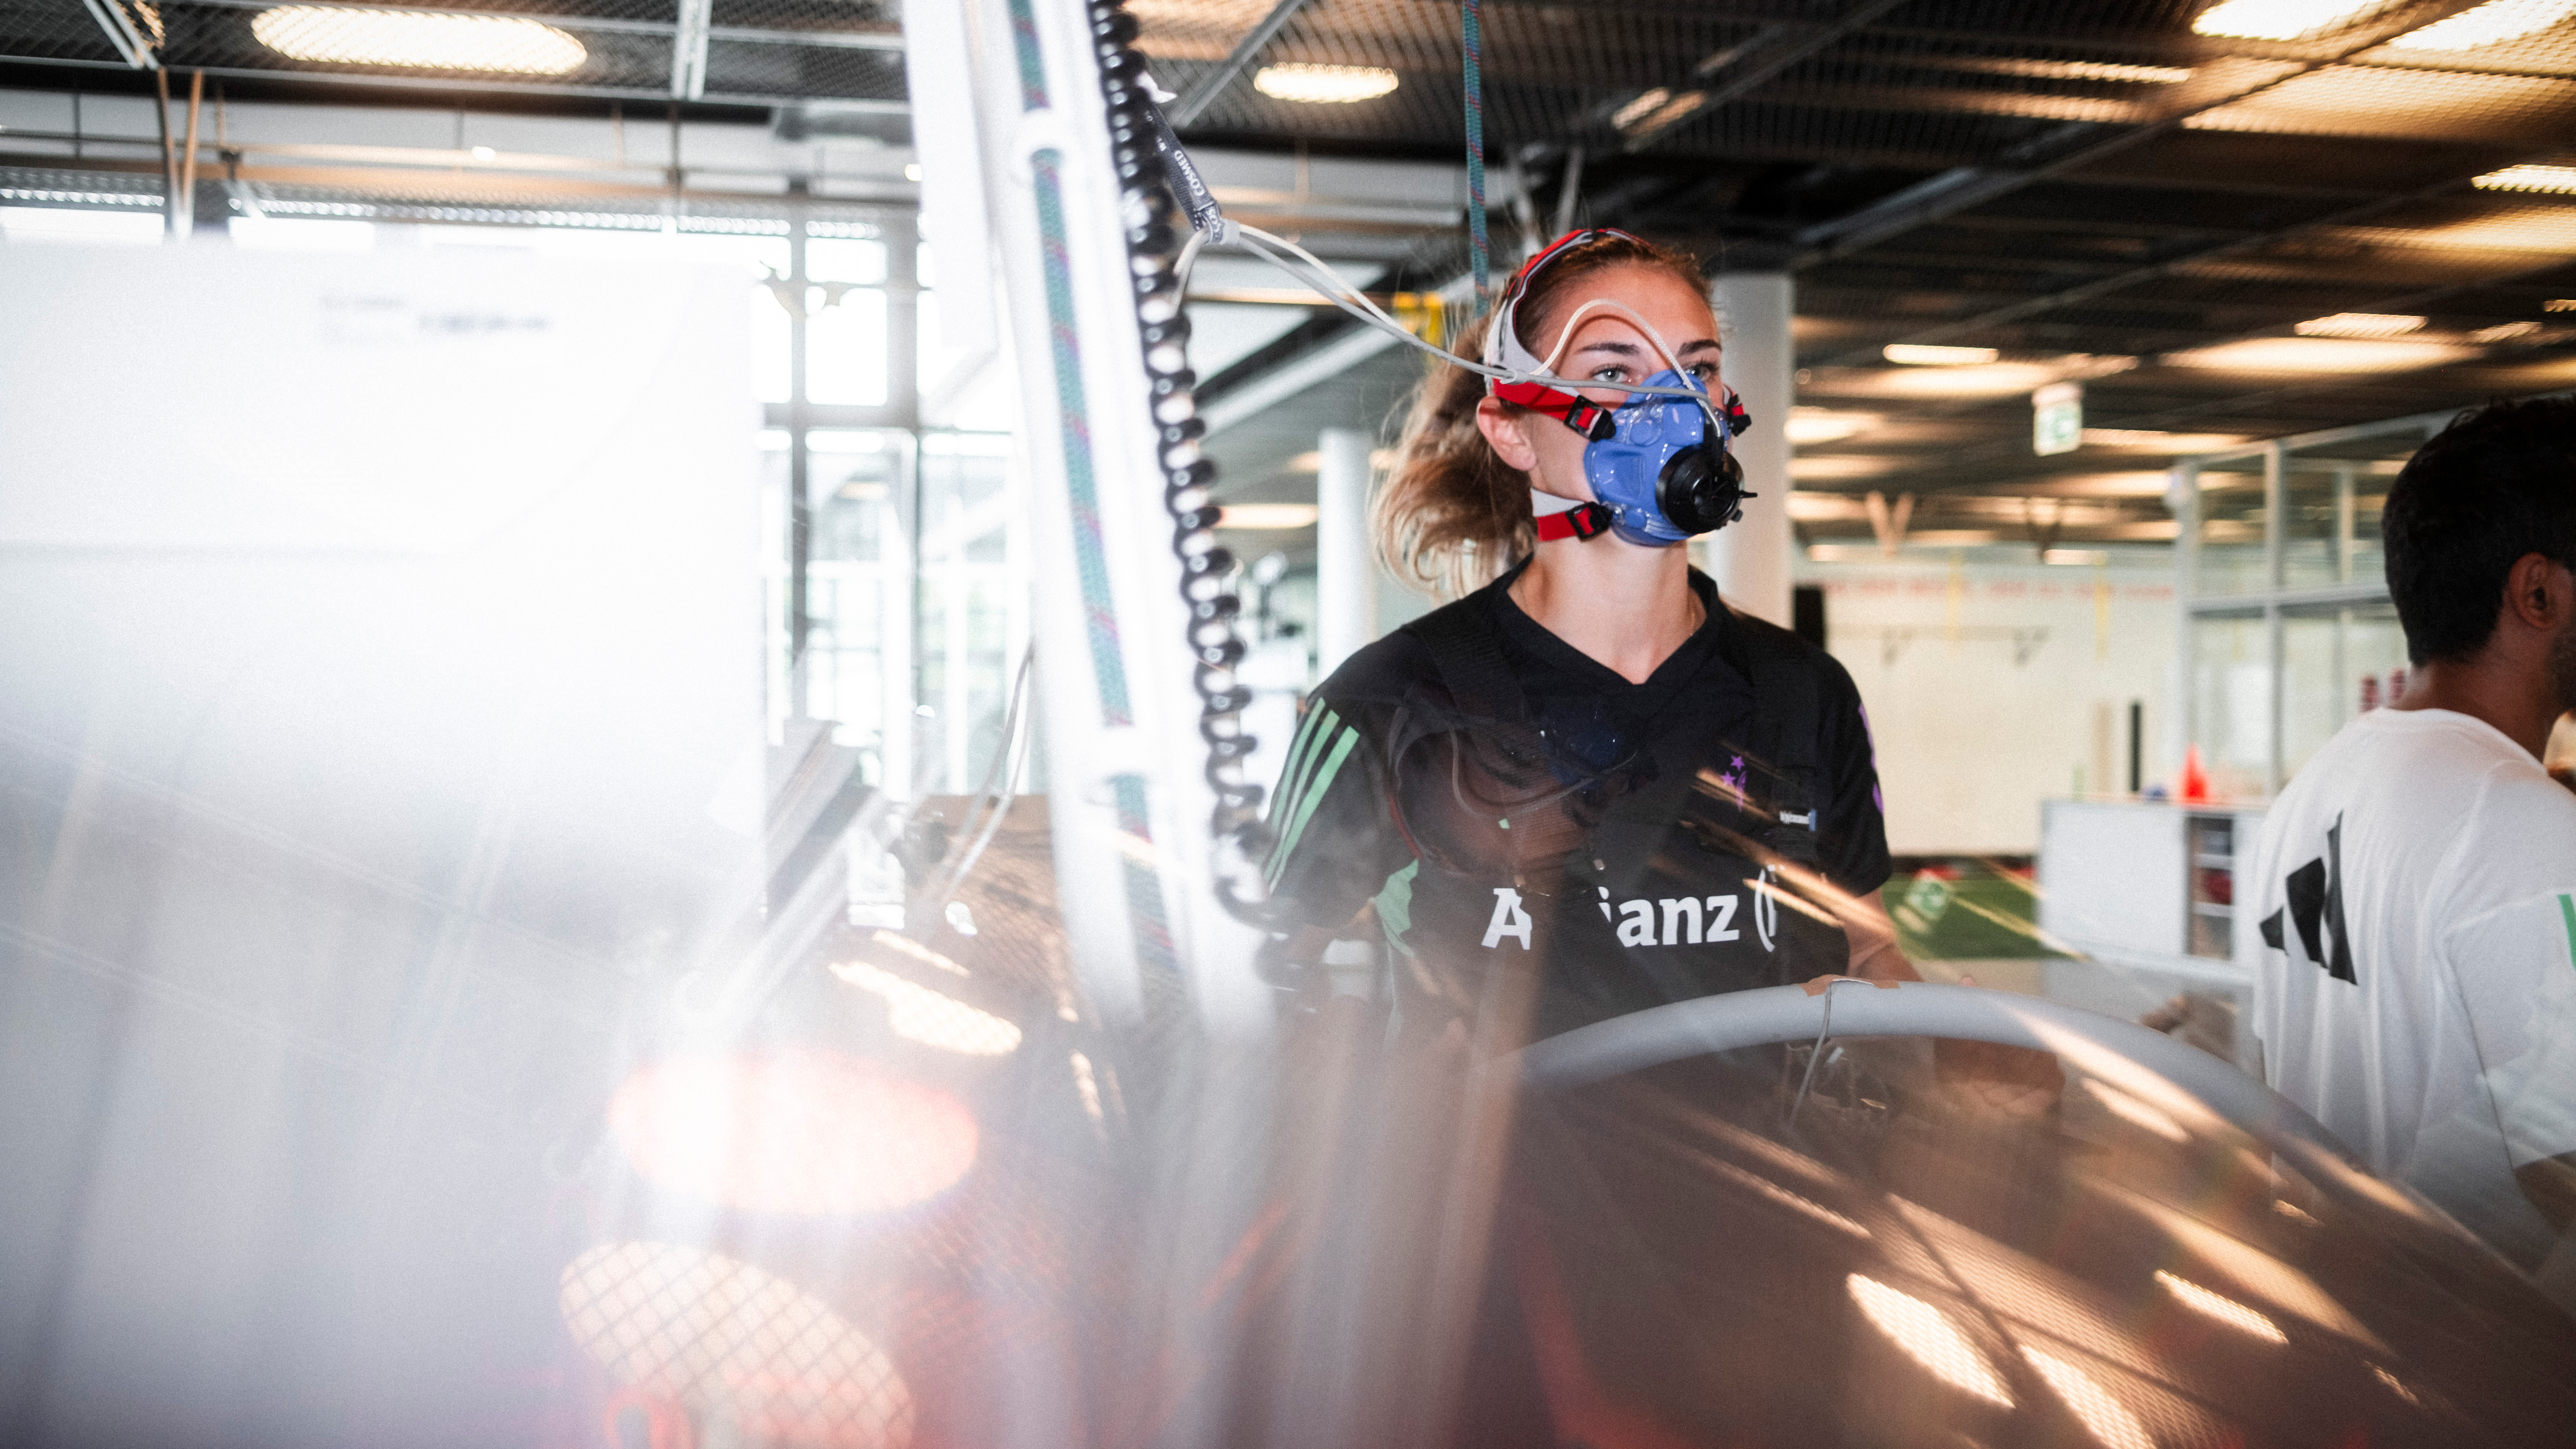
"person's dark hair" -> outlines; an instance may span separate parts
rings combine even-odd
[[[2482,648],[2493,633],[2511,566],[2532,552],[2576,567],[2576,399],[2553,398],[2520,402],[2497,402],[2461,416],[2424,445],[2403,468],[2387,496],[2381,524],[2387,579],[2413,664],[2466,657]]]

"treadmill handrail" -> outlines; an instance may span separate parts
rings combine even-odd
[[[2218,1057],[2137,1024],[2059,1002],[1995,990],[1918,982],[1888,986],[1846,979],[1811,995],[1800,985],[1763,988],[1681,1001],[1602,1021],[1535,1043],[1516,1054],[1519,1080],[1541,1089],[1562,1090],[1689,1058],[1726,1050],[1817,1039],[1830,1024],[1832,1036],[1938,1036],[2035,1049],[2066,1057],[2087,1074],[2169,1111],[2193,1105],[2275,1149],[2302,1171],[2388,1204],[2412,1197],[2371,1175],[2356,1154],[2302,1108]]]

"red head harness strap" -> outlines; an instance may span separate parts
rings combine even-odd
[[[1571,231],[1530,257],[1508,283],[1497,305],[1485,342],[1483,361],[1488,365],[1528,373],[1544,371],[1542,360],[1529,353],[1517,334],[1516,312],[1532,278],[1549,263],[1571,251],[1611,238],[1644,244],[1631,234],[1608,227]],[[1487,392],[1503,401],[1551,415],[1590,440],[1600,441],[1615,435],[1616,424],[1610,408],[1573,393],[1535,382],[1504,382],[1488,377]]]

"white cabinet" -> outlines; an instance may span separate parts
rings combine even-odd
[[[2260,809],[2121,800],[2044,802],[2038,871],[2040,927],[2062,943],[2100,960],[2193,980],[2237,984],[2243,979],[2233,964],[2236,852],[2249,847],[2264,815]]]

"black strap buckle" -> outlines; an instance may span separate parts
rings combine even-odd
[[[1562,415],[1567,426],[1592,441],[1604,441],[1614,436],[1616,431],[1616,420],[1612,410],[1585,399],[1570,406]]]
[[[1609,530],[1613,521],[1611,510],[1596,502],[1586,502],[1566,511],[1567,523],[1578,540],[1587,540]]]

